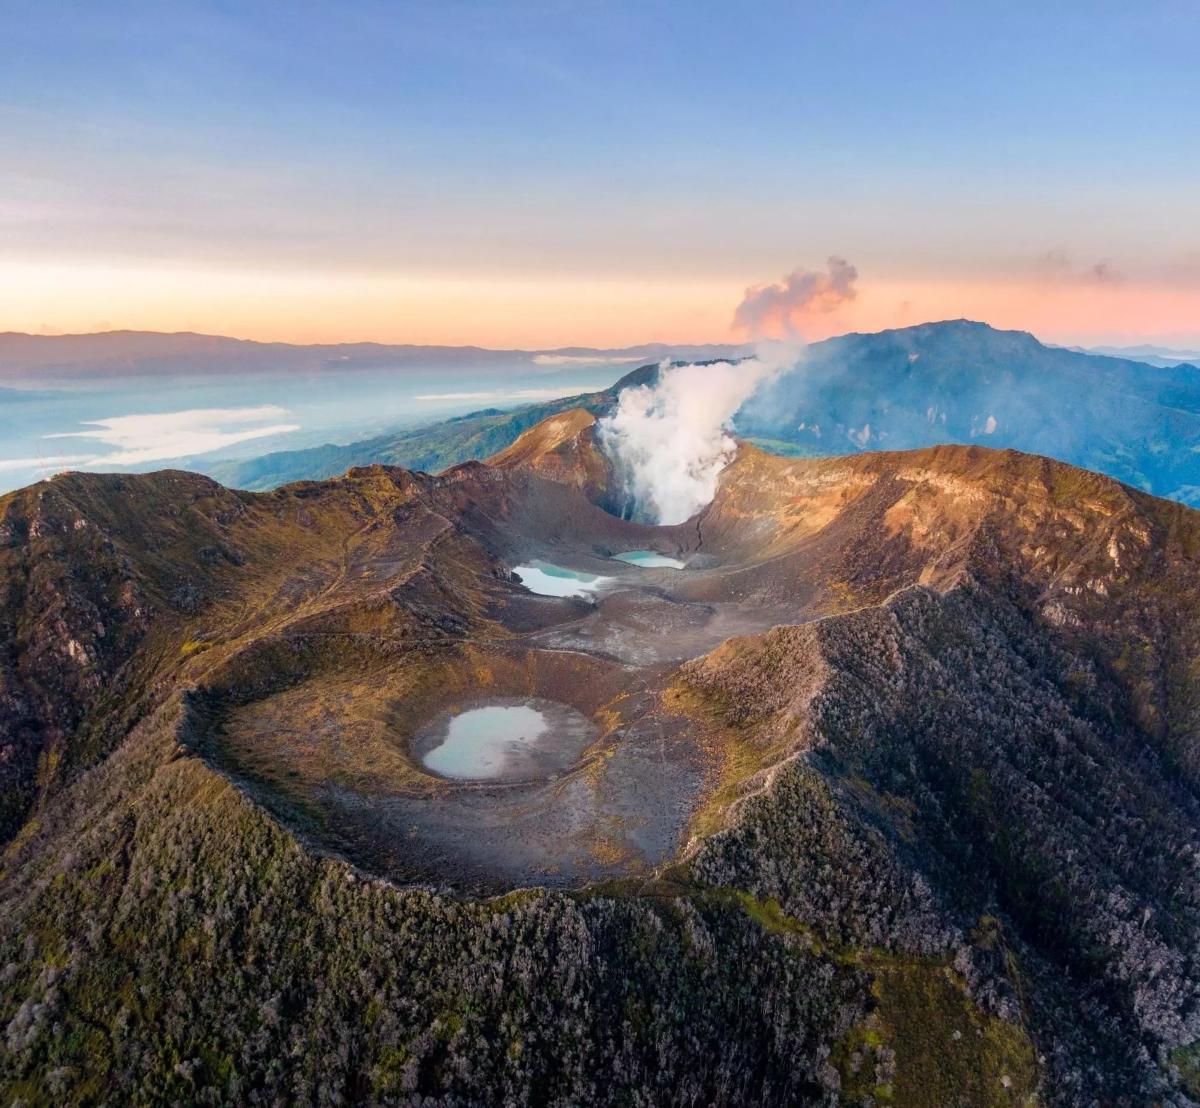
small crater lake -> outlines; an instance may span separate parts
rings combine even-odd
[[[468,781],[520,781],[550,777],[573,765],[595,736],[595,727],[587,717],[567,705],[539,698],[530,700],[495,700],[441,717],[414,742],[414,751],[424,767],[439,776]]]
[[[686,568],[687,563],[649,550],[634,550],[612,556],[617,560],[644,568],[668,568],[681,569]]]
[[[559,597],[573,597],[588,598],[605,586],[612,579],[539,562],[514,567],[513,571],[526,589],[539,595]]]

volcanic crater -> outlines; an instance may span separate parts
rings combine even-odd
[[[721,824],[724,812],[803,739],[729,726],[724,706],[696,681],[696,660],[717,648],[737,654],[739,638],[878,603],[903,586],[952,587],[989,508],[988,497],[957,495],[939,469],[974,464],[970,450],[921,452],[907,477],[874,469],[870,457],[815,462],[773,458],[744,445],[723,475],[714,502],[684,525],[652,526],[615,516],[590,415],[579,411],[539,424],[488,464],[468,463],[437,477],[371,467],[344,479],[374,498],[364,523],[343,539],[339,561],[316,572],[321,579],[280,586],[289,596],[270,632],[207,654],[193,699],[199,750],[305,837],[388,879],[494,891],[529,885],[573,885],[656,873]],[[495,772],[442,773],[427,760],[459,717],[487,706],[550,710],[535,741],[512,737],[495,747]],[[583,596],[543,595],[524,586],[516,569],[533,565],[604,584]],[[989,472],[999,491],[1008,478]]]
[[[11,653],[0,703],[10,737],[0,775],[23,786],[6,807],[10,1024],[67,1017],[55,991],[90,997],[66,1038],[87,1044],[96,1025],[147,1058],[191,1058],[195,983],[229,1059],[255,1046],[266,1073],[304,1041],[278,1011],[303,1014],[310,1039],[361,1068],[348,1089],[402,1057],[417,1097],[478,1103],[505,1087],[519,1103],[555,1085],[565,1103],[606,1103],[612,1058],[642,1066],[639,1087],[708,1103],[713,1085],[663,1085],[664,1042],[682,1073],[753,1073],[766,1103],[826,1090],[873,1103],[878,1062],[895,1063],[896,1103],[948,1103],[965,1088],[1024,1103],[1037,1091],[1041,1058],[1067,1103],[1171,1101],[1198,1037],[1195,878],[1200,700],[1200,515],[1090,473],[1037,457],[967,446],[822,459],[778,458],[741,445],[706,507],[680,526],[654,528],[623,517],[589,414],[567,411],[535,427],[499,456],[432,475],[376,465],[262,494],[230,490],[195,474],[62,475],[6,498],[0,520]],[[524,566],[604,583],[580,595],[544,595],[521,584]],[[556,1067],[583,1051],[605,1083],[583,1087]],[[472,1085],[438,1084],[470,1057],[496,1063]],[[382,1039],[362,1012],[404,1016]],[[513,1042],[533,1065],[513,1087]],[[636,550],[683,565],[626,564]]]
[[[651,872],[678,856],[692,834],[694,818],[721,779],[726,752],[718,732],[677,693],[677,666],[727,640],[811,615],[806,589],[779,594],[743,582],[754,551],[727,541],[720,522],[707,537],[695,522],[660,528],[620,518],[601,507],[604,487],[570,481],[572,471],[594,478],[604,463],[592,440],[591,418],[572,418],[565,440],[555,422],[535,428],[490,465],[465,465],[440,478],[416,478],[403,504],[370,521],[347,542],[341,571],[281,622],[273,635],[246,643],[211,666],[193,700],[204,705],[199,748],[271,810],[307,837],[388,878],[496,890],[531,884],[570,885]],[[524,706],[545,713],[546,729],[531,746],[512,739],[495,751],[496,772],[441,773],[427,761],[458,718],[486,706]],[[585,597],[542,595],[524,586],[514,569],[531,564],[604,584]],[[564,446],[587,463],[573,470],[561,462]]]

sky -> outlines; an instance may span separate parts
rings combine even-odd
[[[538,348],[737,340],[746,290],[829,272],[838,258],[856,271],[851,295],[824,300],[795,323],[803,338],[966,316],[1059,342],[1200,345],[1200,3],[1087,1],[776,3],[535,2],[145,3],[0,0],[0,329],[50,333],[119,329],[190,330],[296,342],[364,340]]]

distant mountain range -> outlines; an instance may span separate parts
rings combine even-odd
[[[1071,346],[1066,348],[1079,352],[1099,354],[1143,362],[1160,367],[1171,367],[1184,363],[1200,366],[1200,350],[1194,349],[1182,350],[1148,344],[1140,344],[1126,347],[1116,346],[1103,346],[1091,347]]]
[[[799,366],[768,384],[737,414],[737,434],[776,454],[825,456],[879,449],[908,449],[949,442],[1014,448],[1066,461],[1113,476],[1140,489],[1193,504],[1200,504],[1200,368],[1185,364],[1163,369],[1134,359],[1084,353],[1045,345],[1029,334],[962,320],[932,323],[873,334],[849,334],[811,345]],[[434,425],[347,444],[284,452],[208,467],[213,477],[240,488],[267,489],[294,480],[330,477],[351,466],[381,462],[432,471],[501,450],[541,418],[575,405],[600,414],[610,409],[622,387],[651,380],[657,370],[650,364],[602,392],[500,412],[489,410]]]
[[[397,369],[431,370],[441,365],[480,369],[507,369],[517,362],[553,369],[569,365],[635,364],[667,357],[689,359],[732,357],[749,352],[747,345],[650,343],[635,347],[608,349],[571,347],[548,350],[495,350],[472,346],[394,345],[373,343],[301,344],[262,342],[186,332],[174,333],[117,331],[93,334],[45,336],[14,332],[0,333],[0,380],[6,383],[67,384],[87,382],[103,376],[133,378],[165,374],[200,374],[281,373]]]
[[[811,346],[803,366],[764,387],[737,419],[743,435],[771,440],[812,453],[835,454],[864,449],[904,449],[946,442],[1008,447],[1052,457],[1107,474],[1147,491],[1194,504],[1200,497],[1200,369],[1187,364],[1161,369],[1135,360],[1083,353],[1047,346],[1025,332],[997,330],[980,323],[951,321],[871,334],[851,334]]]

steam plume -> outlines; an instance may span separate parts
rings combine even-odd
[[[795,363],[801,352],[795,344],[762,343],[754,357],[735,362],[678,365],[662,364],[656,384],[622,390],[616,411],[599,422],[600,441],[623,475],[635,518],[662,524],[682,523],[713,499],[719,474],[733,456],[737,445],[727,432],[733,416],[763,381]]]
[[[733,326],[735,330],[755,338],[770,338],[778,340],[796,340],[804,337],[806,323],[815,316],[830,313],[856,297],[857,269],[843,258],[833,256],[827,260],[827,272],[796,269],[778,283],[749,287],[735,312]]]
[[[624,479],[634,518],[662,524],[682,523],[713,499],[720,473],[732,458],[737,446],[728,433],[733,417],[763,381],[796,364],[802,353],[801,341],[805,322],[815,315],[829,313],[856,297],[857,270],[841,257],[830,257],[826,273],[796,269],[779,283],[748,288],[734,315],[734,328],[760,341],[753,357],[736,362],[678,365],[662,364],[656,384],[622,390],[615,412],[599,422],[600,441]]]

